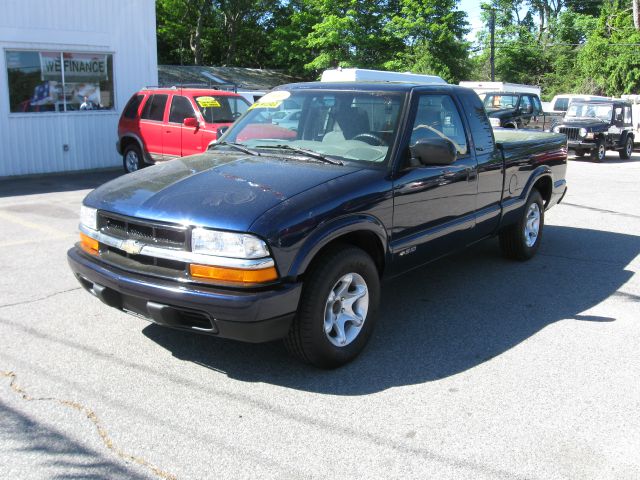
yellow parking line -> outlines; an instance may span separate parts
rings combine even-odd
[[[65,236],[69,234],[69,232],[67,232],[33,222],[25,220],[15,215],[0,211],[0,219],[6,220],[15,224],[28,228],[52,235],[59,236]]]

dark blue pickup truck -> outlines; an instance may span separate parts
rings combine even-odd
[[[373,330],[379,308],[381,280],[424,266],[427,262],[496,234],[506,256],[523,261],[534,256],[541,242],[545,210],[560,202],[566,191],[566,135],[492,129],[477,94],[457,86],[396,83],[317,83],[285,85],[264,96],[204,154],[173,160],[119,178],[96,189],[85,198],[81,211],[80,240],[68,253],[69,263],[80,284],[106,304],[163,325],[249,342],[263,342],[283,338],[288,349],[301,360],[327,369],[349,362],[363,349]],[[282,127],[273,122],[274,112],[296,111],[297,123]]]

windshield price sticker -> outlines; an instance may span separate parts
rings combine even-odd
[[[256,108],[278,108],[282,103],[282,102],[290,97],[291,93],[287,91],[274,91],[268,93],[256,101],[249,109],[250,110]]]
[[[196,100],[199,106],[203,108],[211,108],[209,107],[219,108],[222,106],[221,105],[215,98],[208,96],[201,96],[203,97],[198,97]]]
[[[255,103],[249,107],[249,111],[255,108],[278,108],[282,103],[282,101],[264,102],[259,101]]]

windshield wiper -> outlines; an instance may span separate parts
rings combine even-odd
[[[345,165],[342,161],[331,159],[317,152],[310,150],[294,146],[282,144],[276,145],[265,145],[255,147],[257,148],[269,148],[287,150],[293,151],[304,155],[314,159],[320,160],[326,163],[334,165]]]
[[[250,149],[246,147],[242,144],[232,142],[228,142],[224,141],[223,142],[219,142],[211,145],[209,148],[221,145],[224,146],[228,146],[236,149],[243,152],[244,153],[250,154],[256,156],[260,156],[262,155],[258,152],[254,150]]]

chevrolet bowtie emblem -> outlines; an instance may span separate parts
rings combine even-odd
[[[136,255],[141,252],[144,245],[138,241],[129,239],[124,241],[121,246],[121,249],[129,254]]]

